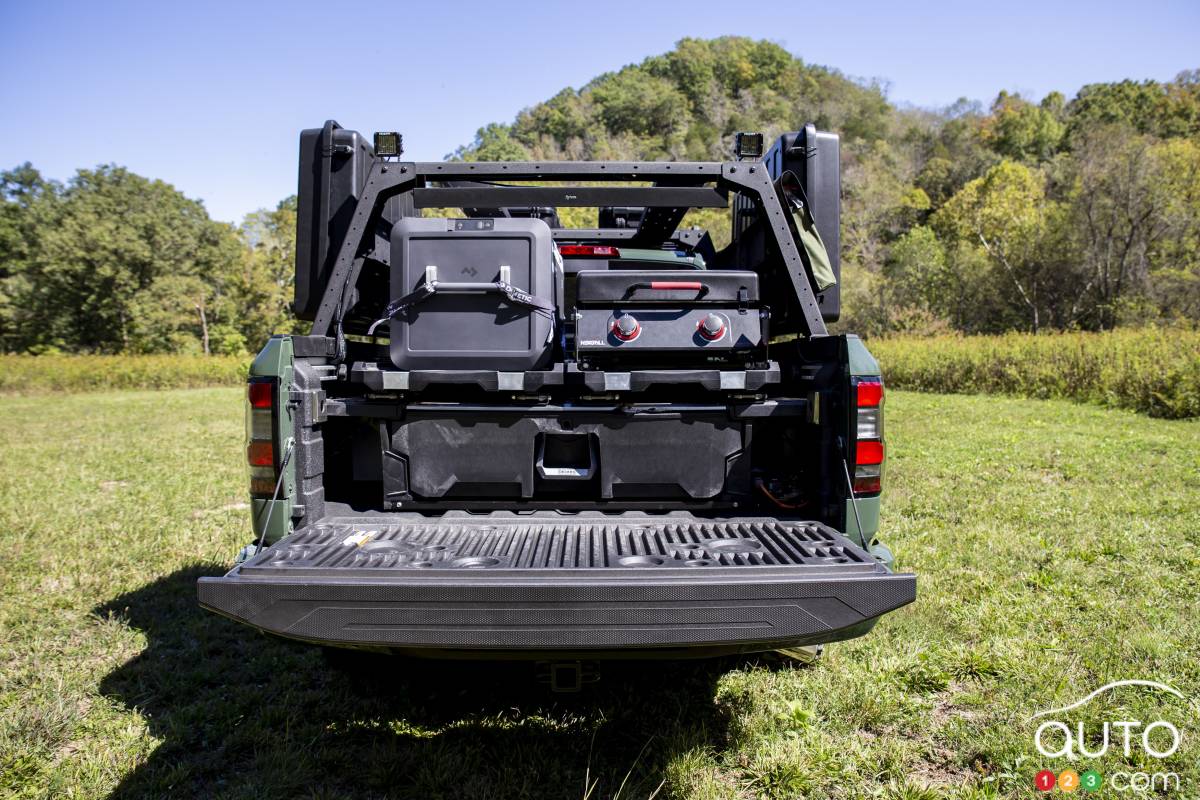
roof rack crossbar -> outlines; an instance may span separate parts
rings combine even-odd
[[[612,205],[624,202],[649,207],[723,208],[728,206],[728,196],[722,191],[704,187],[657,187],[495,186],[484,186],[437,188],[416,188],[412,190],[414,206],[418,208],[454,207],[495,208],[514,206],[588,207]]]

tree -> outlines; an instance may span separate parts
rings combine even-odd
[[[938,208],[968,182],[979,176],[1001,159],[996,153],[984,145],[980,132],[984,117],[978,104],[961,99],[951,106],[920,120],[924,128],[916,127],[909,135],[914,151],[915,185],[925,191],[933,209]]]
[[[274,210],[261,209],[248,215],[242,224],[240,231],[246,250],[232,283],[239,310],[237,330],[246,342],[261,342],[274,333],[298,332],[299,324],[291,310],[294,288],[294,272],[296,240],[297,197],[291,196],[281,201]],[[224,346],[228,349],[237,344],[226,332]]]
[[[1166,185],[1164,193],[1166,201],[1163,210],[1166,231],[1149,249],[1150,283],[1149,294],[1160,314],[1169,319],[1194,324],[1200,317],[1200,143],[1192,139],[1177,138],[1155,145],[1154,154]]]
[[[982,177],[970,182],[938,211],[934,218],[934,226],[946,236],[960,241],[976,243],[984,249],[993,263],[1003,269],[1027,311],[1030,330],[1036,333],[1041,329],[1047,284],[1052,280],[1049,263],[1041,246],[1052,229],[1049,222],[1060,211],[1053,202],[1046,199],[1043,176],[1017,162],[1006,160],[991,169]]]
[[[60,188],[52,182],[45,181],[39,172],[28,161],[12,170],[0,172],[0,271],[0,280],[17,265],[28,261],[37,225],[36,207],[54,196]]]
[[[1070,200],[1080,243],[1080,259],[1087,272],[1086,290],[1093,294],[1100,326],[1108,329],[1118,323],[1123,302],[1147,292],[1155,262],[1171,268],[1196,263],[1195,242],[1200,213],[1200,149],[1191,140],[1181,139],[1165,142],[1138,135],[1124,125],[1100,127],[1079,138],[1072,163]]]
[[[1197,71],[1182,72],[1173,82],[1165,84],[1150,80],[1142,82],[1127,80],[1114,83],[1089,84],[1081,88],[1074,99],[1067,105],[1069,133],[1073,140],[1096,128],[1115,124],[1124,125],[1139,133],[1163,137],[1194,136],[1200,133],[1200,82],[1196,78]]]
[[[903,168],[894,149],[881,140],[865,152],[857,152],[844,159],[843,180],[845,189],[842,213],[843,249],[846,260],[877,273],[883,264],[887,244],[906,229],[919,220],[930,207],[930,200],[923,190],[904,181],[901,173]]]
[[[688,114],[688,101],[670,80],[652,75],[637,67],[628,67],[618,72],[605,76],[593,82],[589,89],[592,101],[596,104],[599,118],[611,133],[631,133],[638,136],[666,136],[686,125]]]
[[[926,226],[916,226],[901,236],[890,248],[883,272],[889,283],[892,295],[897,305],[918,307],[940,316],[953,302],[946,292],[950,277],[947,270],[947,259],[945,248],[932,229]]]
[[[512,127],[504,124],[490,123],[477,131],[476,138],[471,145],[458,148],[453,155],[454,160],[479,161],[520,161],[529,159],[529,152],[521,143],[512,137]]]
[[[993,105],[990,115],[983,120],[981,128],[983,139],[991,149],[1003,156],[1019,160],[1043,161],[1051,157],[1057,150],[1064,133],[1064,127],[1056,117],[1056,110],[1061,107],[1061,95],[1049,95],[1042,106],[1034,105],[1017,95],[1001,91]]]
[[[11,170],[0,173],[0,351],[12,350],[22,339],[24,314],[20,306],[30,289],[28,270],[31,255],[38,252],[38,236],[43,227],[43,219],[52,207],[61,188],[58,184],[44,180],[41,174],[27,162]]]
[[[239,243],[230,226],[211,221],[200,202],[188,199],[165,182],[143,178],[122,168],[111,165],[79,171],[39,218],[36,237],[23,270],[24,278],[11,297],[17,331],[9,345],[21,349],[56,348],[88,352],[117,352],[131,348],[136,332],[135,299],[160,279],[174,276],[200,279],[220,291],[239,256]],[[143,350],[170,350],[178,346],[175,339],[141,343]]]
[[[728,155],[732,134],[738,130],[762,130],[773,136],[808,122],[839,131],[847,142],[861,142],[868,147],[887,136],[894,111],[881,84],[855,82],[833,69],[807,64],[773,42],[730,36],[707,40],[683,38],[672,51],[597,77],[580,89],[563,89],[550,99],[520,112],[512,125],[490,125],[480,130],[473,143],[457,150],[454,156],[466,160],[510,160],[514,158],[720,158]]]
[[[149,353],[166,351],[175,352],[199,352],[209,356],[212,352],[210,325],[220,298],[216,288],[195,275],[166,274],[158,277],[131,299],[130,306],[132,324],[129,332],[128,349],[134,352]]]

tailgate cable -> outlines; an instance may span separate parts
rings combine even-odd
[[[286,468],[294,448],[294,439],[289,437],[279,469],[279,474],[261,533],[258,540],[254,555],[256,556],[262,551],[269,526],[274,507],[286,475]]]
[[[856,498],[854,492],[853,481],[851,479],[847,461],[842,459],[844,473],[847,483],[851,503],[858,530],[859,538],[864,550],[869,552],[862,525]]]

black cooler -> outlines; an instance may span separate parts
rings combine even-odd
[[[490,219],[402,218],[391,232],[391,285],[393,314],[390,325],[390,358],[400,370],[482,370],[522,371],[542,369],[550,362],[559,315],[556,310],[560,280],[550,228],[540,219],[504,218]]]

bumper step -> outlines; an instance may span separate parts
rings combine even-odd
[[[758,518],[705,520],[685,516],[461,516],[398,523],[394,518],[329,520],[294,533],[221,577],[199,580],[201,605],[271,633],[327,644],[419,649],[600,652],[666,648],[763,649],[828,642],[863,633],[870,621],[915,599],[915,576],[894,574],[840,534],[819,523]]]

